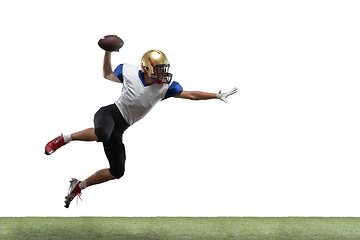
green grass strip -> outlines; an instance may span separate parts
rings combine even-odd
[[[275,218],[255,218],[241,217],[237,218],[229,217],[202,218],[170,217],[138,218],[104,217],[55,218],[51,217],[24,217],[20,218],[0,218],[0,239],[99,239],[202,239],[328,239],[360,239],[360,218],[305,218],[297,217]]]

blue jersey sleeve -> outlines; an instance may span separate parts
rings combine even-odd
[[[122,84],[123,82],[123,64],[119,64],[121,65],[118,65],[114,71],[114,75],[119,79]]]
[[[173,82],[169,88],[163,100],[164,100],[168,98],[173,97],[182,92],[183,90],[182,86],[178,83],[179,82],[174,81]]]

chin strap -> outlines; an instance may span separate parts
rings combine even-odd
[[[156,83],[160,84],[164,84],[165,83],[157,79],[153,79]]]

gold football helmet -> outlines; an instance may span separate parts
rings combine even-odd
[[[167,58],[164,53],[158,50],[150,50],[144,54],[141,60],[141,62],[142,72],[146,74],[150,77],[156,82],[160,84],[166,83],[168,84],[170,83],[172,78],[172,74],[167,71],[169,71],[170,63],[169,63]]]

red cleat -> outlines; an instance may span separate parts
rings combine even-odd
[[[52,154],[53,153],[58,149],[63,146],[67,144],[68,143],[64,142],[64,138],[62,134],[58,137],[49,142],[45,147],[45,154],[48,155]]]
[[[74,178],[72,178],[71,182],[70,180],[70,185],[67,196],[65,198],[65,208],[68,208],[71,202],[76,196],[81,199],[82,198],[80,198],[82,194],[79,185],[81,181],[78,180]]]

